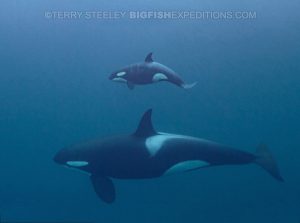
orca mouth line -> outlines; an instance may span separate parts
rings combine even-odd
[[[58,164],[62,164],[61,165],[63,164],[59,158],[58,154],[57,154],[53,157],[53,161]]]
[[[116,82],[127,83],[127,85],[130,90],[134,89],[135,85],[144,85],[156,83],[162,81],[166,81],[177,86],[182,88],[187,89],[193,88],[196,84],[196,82],[189,84],[185,84],[181,77],[174,71],[170,68],[160,63],[154,61],[152,57],[153,53],[151,51],[146,57],[143,62],[135,63],[127,66],[114,72],[109,76],[109,80]]]
[[[74,170],[78,170],[84,173],[88,174],[94,190],[98,197],[107,204],[114,203],[116,196],[116,192],[113,179],[147,179],[188,172],[208,167],[228,165],[240,165],[254,163],[261,167],[275,179],[281,182],[285,181],[281,175],[275,159],[265,144],[260,144],[255,153],[240,150],[211,141],[196,137],[159,132],[155,130],[152,121],[152,109],[148,109],[141,118],[135,132],[125,135],[89,141],[82,144],[66,147],[56,153],[53,159],[56,163],[61,164]]]

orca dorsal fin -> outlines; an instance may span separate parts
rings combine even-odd
[[[154,53],[151,52],[146,56],[145,61],[145,62],[149,63],[153,62],[152,55]]]
[[[153,127],[151,118],[152,116],[152,109],[148,109],[143,115],[140,121],[137,129],[134,135],[138,137],[148,137],[157,134]]]

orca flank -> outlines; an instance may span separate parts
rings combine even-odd
[[[136,179],[155,178],[178,173],[183,173],[213,166],[232,165],[240,165],[253,163],[259,165],[278,181],[283,181],[276,163],[273,157],[265,145],[260,145],[255,153],[251,153],[239,150],[214,142],[196,137],[157,132],[153,126],[151,118],[153,110],[149,109],[143,115],[135,132],[131,134],[98,139],[62,149],[55,155],[54,160],[56,163],[80,170],[89,174],[94,189],[99,198],[108,203],[114,202],[116,195],[116,191],[112,178],[125,179]]]
[[[149,53],[145,58],[144,62],[136,63],[125,67],[112,73],[109,77],[109,79],[115,82],[126,83],[129,89],[134,89],[135,85],[144,85],[156,83],[163,81],[165,81],[173,84],[184,89],[189,89],[195,86],[198,83],[196,82],[190,84],[186,84],[175,71],[164,65],[156,62],[152,58],[152,53]]]

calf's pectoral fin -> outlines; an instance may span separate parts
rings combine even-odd
[[[133,90],[135,86],[132,82],[128,81],[127,80],[127,85],[130,90]]]
[[[94,190],[100,199],[107,203],[111,203],[114,202],[115,198],[115,188],[113,183],[111,179],[107,177],[94,175],[91,175],[90,177]]]

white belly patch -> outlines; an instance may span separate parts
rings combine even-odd
[[[202,167],[209,165],[210,164],[206,162],[201,160],[191,160],[189,161],[184,161],[176,164],[169,168],[164,174],[165,175],[170,175],[178,173],[182,173],[187,171]]]
[[[152,80],[153,82],[157,82],[163,80],[167,80],[168,79],[166,75],[162,73],[157,73],[153,76]]]
[[[66,164],[73,167],[78,167],[87,166],[89,163],[86,161],[67,161]]]
[[[113,81],[117,82],[121,82],[126,83],[127,81],[127,80],[121,77],[115,77],[117,78],[113,78]]]

